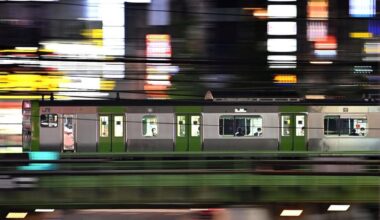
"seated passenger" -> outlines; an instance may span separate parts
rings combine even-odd
[[[152,128],[152,136],[157,136],[157,133],[156,128]]]
[[[235,136],[244,136],[244,132],[243,132],[242,128],[239,127],[237,130],[237,133],[236,131]]]
[[[356,129],[352,129],[350,135],[351,136],[360,136],[358,135],[360,134],[356,133]]]
[[[360,127],[360,132],[361,136],[365,136],[365,134],[366,132],[364,127],[362,127],[361,129]]]
[[[257,132],[254,133],[254,136],[261,136],[262,134],[262,130],[263,129],[259,128],[258,127]]]

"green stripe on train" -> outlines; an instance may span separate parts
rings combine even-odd
[[[32,101],[31,104],[31,115],[32,131],[31,149],[23,149],[28,151],[30,150],[35,151],[39,151],[40,147],[40,125],[39,106],[39,102],[37,101]]]
[[[98,152],[124,152],[126,148],[125,141],[125,126],[126,122],[125,117],[126,108],[121,106],[102,106],[97,109],[98,110],[99,120],[102,116],[107,118],[108,125],[101,125],[102,122],[99,121],[98,146]],[[122,136],[115,136],[115,116],[123,116],[122,130],[123,128]],[[100,135],[100,133],[103,130],[99,128],[102,126],[108,131],[107,134]]]

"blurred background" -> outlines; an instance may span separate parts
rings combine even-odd
[[[17,146],[22,144],[22,127],[28,116],[22,112],[22,100],[45,99],[69,100],[82,99],[203,99],[208,90],[245,93],[273,91],[277,92],[292,91],[301,96],[313,99],[346,99],[379,98],[380,24],[380,1],[376,0],[58,0],[0,0],[0,145]],[[373,188],[364,195],[374,195],[374,200],[361,200],[359,189],[353,197],[347,197],[351,205],[342,212],[328,212],[329,206],[328,201],[346,204],[340,197],[355,188],[355,184],[341,190],[339,195],[322,201],[315,199],[305,205],[302,199],[293,201],[291,207],[284,199],[276,203],[276,197],[260,200],[257,206],[193,210],[189,209],[137,210],[63,210],[39,212],[26,208],[19,210],[5,209],[0,212],[0,218],[6,218],[12,210],[29,219],[182,219],[292,219],[281,215],[284,210],[297,208],[294,214],[300,219],[379,219],[378,205],[379,183],[376,179],[368,184]],[[47,187],[50,198],[74,198],[80,190],[71,190],[69,178],[64,186],[68,192],[61,193]],[[294,194],[318,195],[320,186],[307,188],[301,183]],[[108,186],[97,191],[92,194],[101,197],[106,193],[114,192],[113,199],[120,197]],[[8,176],[0,176],[0,189],[7,189]],[[332,187],[337,188],[347,182],[345,178],[337,180]],[[234,185],[228,182],[230,189],[228,199],[234,198]],[[142,189],[136,193],[149,197],[149,190]],[[275,192],[280,186],[275,186],[262,193]],[[159,191],[156,198],[165,198],[166,194]],[[322,189],[320,194],[329,195],[332,191]],[[6,192],[1,190],[2,199],[8,198]],[[193,194],[186,187],[184,195]],[[283,191],[295,189],[292,184]],[[166,187],[166,183],[158,186],[159,190]],[[142,178],[139,183],[151,182]],[[76,179],[80,186],[84,179]],[[57,178],[54,183],[61,183],[61,179]],[[290,177],[285,183],[293,183]],[[275,177],[269,181],[277,182]],[[354,184],[362,180],[355,179]]]
[[[272,89],[276,90],[291,89],[302,95],[308,95],[322,98],[326,96],[343,97],[360,97],[378,94],[379,71],[378,66],[380,47],[380,25],[376,0],[307,0],[303,1],[289,0],[148,0],[33,0],[28,1],[2,0],[0,4],[0,99],[24,99],[41,98],[40,94],[49,94],[53,92],[57,99],[113,98],[117,95],[111,91],[120,91],[120,98],[155,99],[202,98],[207,90],[216,89],[225,91],[240,90],[247,91]]]

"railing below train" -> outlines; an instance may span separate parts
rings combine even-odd
[[[159,154],[62,154],[51,152],[31,152],[22,154],[0,154],[0,207],[59,208],[118,207],[122,208],[131,207],[203,207],[233,205],[250,205],[259,203],[278,202],[296,203],[311,202],[371,203],[376,204],[380,198],[380,155],[359,155],[355,156],[298,154],[229,154],[225,153],[209,154],[175,154],[171,155]]]

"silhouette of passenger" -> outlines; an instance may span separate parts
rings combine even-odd
[[[358,135],[360,134],[356,133],[356,129],[352,129],[350,135],[351,136],[360,136]]]
[[[365,135],[366,132],[364,127],[360,128],[360,133],[362,136],[366,136]]]
[[[152,136],[157,136],[157,133],[156,128],[152,128]]]
[[[237,130],[237,133],[236,131],[235,136],[244,136],[244,135],[243,131],[241,127],[240,126]]]
[[[258,127],[257,132],[254,133],[254,136],[261,136],[262,134],[262,130],[263,129],[259,128]]]

